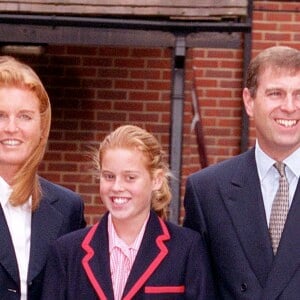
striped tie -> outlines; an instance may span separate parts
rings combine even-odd
[[[272,242],[272,246],[274,255],[276,255],[277,250],[288,212],[289,206],[289,187],[287,179],[285,172],[285,164],[281,162],[275,162],[274,166],[280,174],[279,185],[277,192],[272,205],[270,220],[269,229]]]

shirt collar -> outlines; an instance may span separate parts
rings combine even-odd
[[[258,174],[261,181],[266,177],[268,172],[273,166],[276,161],[269,157],[260,147],[258,141],[256,141],[255,154],[256,162],[257,164]]]
[[[0,176],[0,203],[2,207],[12,207],[12,206],[9,201],[9,198],[11,194],[12,190],[9,184]],[[32,200],[32,196],[30,196],[27,202],[20,206],[18,206],[18,209],[30,211],[31,210]],[[17,209],[17,207],[13,207],[16,209]]]
[[[2,207],[5,207],[8,203],[9,197],[12,191],[11,188],[5,180],[0,176],[0,202]]]
[[[285,159],[284,161],[288,167],[299,180],[300,174],[300,163],[299,165],[300,157],[300,148],[297,149],[297,150],[293,152],[290,156]]]
[[[109,253],[110,251],[110,254],[114,247],[118,247],[122,249],[132,249],[136,251],[138,251],[145,231],[146,225],[148,221],[150,214],[149,214],[144,223],[138,235],[133,243],[129,246],[118,236],[113,224],[110,212],[108,215],[108,233],[110,238],[109,239]]]
[[[255,154],[258,172],[260,180],[263,180],[267,174],[269,170],[273,167],[273,165],[276,161],[268,156],[260,147],[258,141],[256,141]],[[299,148],[295,151],[283,161],[286,164],[287,168],[287,172],[290,172],[299,179],[300,173],[300,164],[294,162],[299,162],[300,160],[300,148]]]

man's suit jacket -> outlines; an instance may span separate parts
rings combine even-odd
[[[62,235],[77,229],[85,227],[84,212],[83,202],[79,196],[73,192],[63,187],[54,184],[44,179],[40,178],[40,182],[43,195],[39,207],[32,213],[31,236],[30,257],[28,275],[28,300],[35,300],[40,299],[45,264],[50,244],[55,240]],[[9,231],[4,215],[3,211],[0,204],[0,295],[0,299],[11,300],[20,299],[20,282],[16,257]]]
[[[254,148],[243,154],[202,170],[190,176],[187,181],[185,199],[184,199],[186,214],[184,225],[200,232],[204,238],[211,260],[215,279],[221,299],[290,299],[300,299],[300,188],[299,183],[290,209],[276,257],[273,256],[257,169],[255,158],[255,152]]]
[[[180,228],[174,224],[163,222],[155,213],[151,212],[145,231],[143,239],[125,287],[122,299],[193,299],[214,299],[211,274],[207,264],[207,257],[203,249],[200,234],[186,228]],[[114,299],[110,270],[107,225],[107,213],[97,225],[66,235],[58,240],[50,253],[45,274],[45,286],[42,299],[47,300],[77,299],[81,300],[106,299],[110,300]]]

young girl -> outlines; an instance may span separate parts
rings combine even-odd
[[[213,291],[207,257],[199,234],[193,231],[165,221],[167,209],[171,196],[168,180],[169,176],[169,170],[160,145],[154,136],[146,131],[136,126],[127,125],[120,127],[106,137],[101,144],[96,161],[99,167],[100,177],[100,196],[108,211],[99,223],[91,227],[65,236],[57,241],[50,254],[45,275],[45,283],[43,293],[43,299],[117,299],[214,299]]]

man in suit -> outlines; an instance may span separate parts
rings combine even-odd
[[[300,295],[300,187],[298,183],[300,170],[300,51],[289,47],[278,46],[265,49],[251,61],[248,71],[246,85],[243,91],[243,99],[247,113],[255,125],[257,137],[255,147],[242,154],[188,176],[184,202],[186,213],[184,225],[200,232],[204,239],[209,253],[218,294],[221,299],[299,299]],[[284,162],[288,185],[285,189],[286,198],[288,211],[286,219],[281,216],[283,229],[279,236],[279,245],[274,246],[274,239],[271,239],[274,214],[273,201],[279,187],[279,176],[283,180],[285,176],[279,174],[273,164],[277,162]]]
[[[63,187],[54,184],[38,176],[37,171],[44,154],[50,129],[51,115],[50,102],[46,91],[36,73],[28,66],[9,56],[1,56],[0,61],[0,246],[0,299],[11,300],[40,299],[46,258],[51,243],[62,235],[85,226],[83,211],[83,201],[77,194]]]

